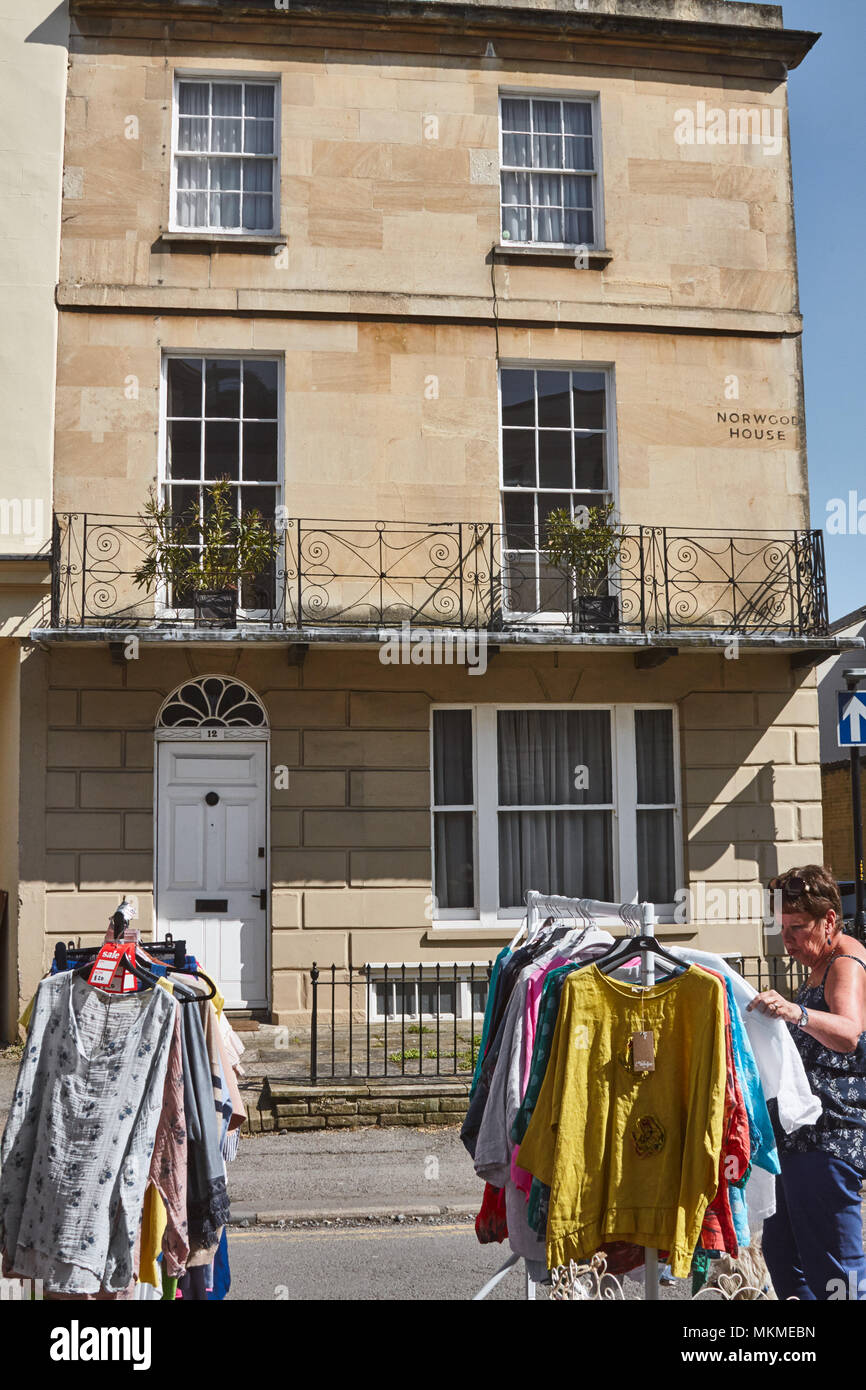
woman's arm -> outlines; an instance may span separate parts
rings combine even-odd
[[[859,965],[841,965],[837,961],[844,961],[849,958],[841,955],[833,966],[825,988],[825,996],[830,1012],[810,1010],[808,1023],[802,1030],[828,1049],[842,1053],[850,1053],[855,1051],[866,1020],[866,971]],[[785,999],[775,991],[769,990],[759,994],[748,1005],[749,1012],[755,1008],[769,1017],[792,1023],[797,1023],[802,1013],[799,1005]]]

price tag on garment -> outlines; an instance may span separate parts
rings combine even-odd
[[[110,989],[121,962],[125,959],[131,947],[131,943],[121,942],[111,942],[103,944],[88,977],[88,983],[104,989]],[[135,977],[130,975],[134,982]]]
[[[122,992],[134,992],[138,986],[137,978],[131,971],[124,969],[122,981]],[[136,954],[135,943],[129,943],[125,955],[126,959],[134,963]]]
[[[632,1048],[633,1070],[637,1073],[645,1073],[654,1071],[655,1065],[654,1033],[650,1030],[638,1032],[632,1035]]]

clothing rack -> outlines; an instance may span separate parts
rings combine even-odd
[[[512,950],[525,928],[529,939],[539,922],[551,917],[560,920],[567,918],[586,923],[586,927],[606,928],[625,925],[629,936],[655,939],[656,916],[654,904],[634,901],[621,904],[589,899],[544,894],[529,889],[526,894],[527,914],[511,944]],[[645,1248],[644,1277],[645,1301],[659,1301],[658,1250]],[[643,988],[655,984],[655,958],[651,947],[635,943],[640,959],[640,981]],[[509,1271],[518,1265],[521,1257],[513,1253],[509,1258],[474,1297],[473,1301],[483,1300]],[[524,1299],[534,1300],[536,1285],[526,1269]]]
[[[59,941],[55,943],[54,960],[59,971],[64,971],[75,965],[79,965],[95,960],[100,950],[100,946],[76,947],[72,941],[67,942]],[[186,962],[186,941],[182,939],[175,940],[168,933],[164,941],[155,942],[147,941],[141,943],[148,953],[166,963],[170,963],[182,970]]]

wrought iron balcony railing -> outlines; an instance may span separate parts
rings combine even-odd
[[[241,587],[237,626],[299,631],[327,628],[393,628],[407,622],[421,626],[496,631],[550,629],[642,633],[723,632],[801,637],[826,634],[828,620],[823,538],[820,531],[739,532],[640,525],[625,527],[620,563],[606,585],[607,604],[578,605],[569,575],[551,565],[543,552],[521,547],[523,539],[492,523],[340,522],[293,520],[281,531],[279,555],[271,573]],[[83,513],[62,513],[54,518],[52,626],[73,629],[179,628],[195,626],[194,612],[169,593],[137,588],[132,577],[142,559],[145,536],[140,520]]]

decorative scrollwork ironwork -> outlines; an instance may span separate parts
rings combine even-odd
[[[622,1301],[626,1297],[619,1279],[607,1270],[607,1259],[600,1253],[596,1253],[588,1263],[581,1264],[571,1261],[568,1266],[555,1267],[551,1272],[551,1290],[548,1298],[554,1301]]]
[[[543,551],[515,548],[526,541],[491,522],[442,523],[294,520],[285,527],[283,548],[259,596],[264,607],[239,612],[239,622],[298,630],[321,626],[380,628],[408,623],[465,628],[671,633],[679,631],[794,636],[822,636],[828,628],[826,573],[821,532],[728,533],[699,528],[688,532],[654,524],[623,528],[620,558],[601,592],[612,601],[604,623],[588,621],[569,574],[554,567]],[[146,539],[140,521],[69,512],[54,519],[53,623],[72,628],[194,626],[193,611],[170,609],[160,588],[142,589],[133,582]]]

